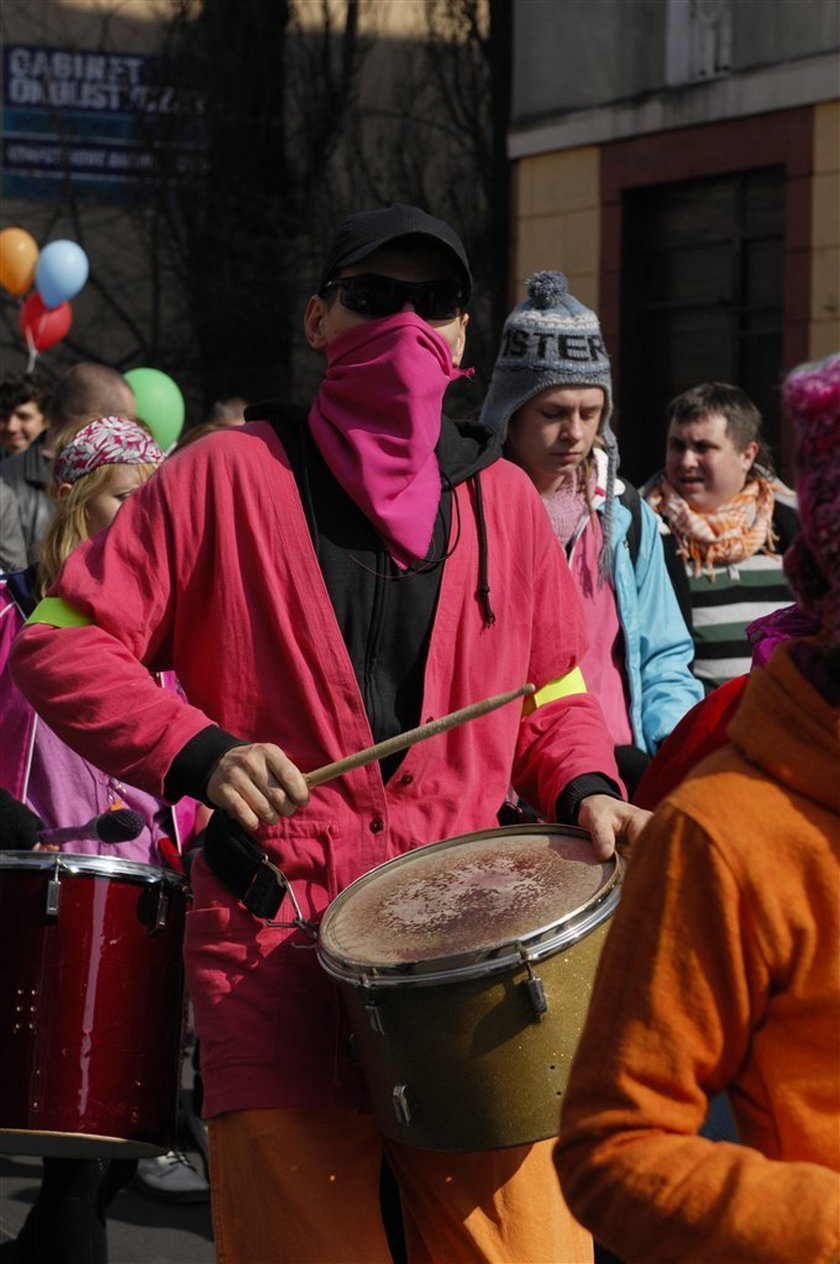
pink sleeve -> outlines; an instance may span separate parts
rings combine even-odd
[[[602,773],[623,789],[614,757],[614,748],[600,704],[594,694],[577,692],[537,707],[520,725],[512,775],[513,785],[526,801],[553,819],[557,799],[570,781],[585,774]],[[534,536],[537,559],[533,594],[534,610],[529,679],[539,688],[572,672],[581,661],[588,644],[582,605],[562,547],[558,543],[540,500],[534,496]]]
[[[93,621],[87,626],[59,627],[36,623],[27,625],[13,648],[11,663],[15,682],[55,732],[75,750],[104,770],[161,797],[165,775],[175,755],[191,737],[212,723],[209,717],[178,695],[157,685],[149,671],[171,667],[170,639],[177,588],[163,468],[125,503],[111,527],[79,547],[66,562],[51,592]],[[193,531],[201,529],[193,514]]]

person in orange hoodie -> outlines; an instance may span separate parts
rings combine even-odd
[[[831,1264],[840,1255],[840,775],[840,355],[793,371],[783,385],[783,401],[799,433],[799,492],[804,534],[786,554],[785,566],[802,608],[819,622],[816,636],[781,643],[764,669],[752,671],[728,733],[730,743],[704,761],[661,805],[636,845],[623,896],[603,952],[586,1025],[572,1071],[555,1160],[566,1201],[579,1220],[626,1263],[680,1260],[680,1264]],[[727,1089],[743,1143],[714,1142],[697,1135],[711,1097]]]

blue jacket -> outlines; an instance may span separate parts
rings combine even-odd
[[[690,672],[695,647],[682,615],[667,570],[656,516],[647,504],[640,500],[640,526],[637,555],[634,568],[628,537],[633,516],[619,498],[625,484],[617,478],[612,525],[612,574],[619,620],[624,634],[630,720],[636,746],[652,755],[686,712],[704,696],[703,686]],[[594,506],[603,519],[604,502],[600,497]]]

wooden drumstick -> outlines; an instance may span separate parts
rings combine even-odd
[[[305,774],[305,780],[311,789],[347,772],[394,754],[418,742],[437,735],[459,725],[485,714],[518,698],[532,694],[536,691],[533,684],[527,683],[517,689],[501,694],[492,696],[369,747]]]

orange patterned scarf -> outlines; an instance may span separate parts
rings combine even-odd
[[[705,513],[695,512],[663,476],[647,498],[652,508],[664,517],[677,541],[679,554],[687,561],[693,562],[696,577],[706,568],[711,575],[715,566],[741,562],[763,548],[772,553],[776,538],[772,529],[774,497],[770,481],[757,475],[730,501],[716,510]]]

